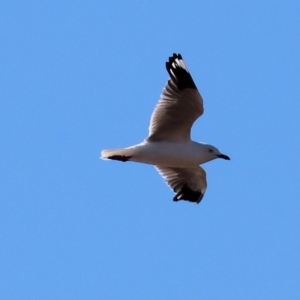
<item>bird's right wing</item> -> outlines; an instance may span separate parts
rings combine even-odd
[[[206,172],[202,168],[198,166],[193,168],[176,168],[161,166],[155,166],[159,173],[164,178],[166,182],[173,190],[176,194],[173,200],[176,201],[182,200],[186,200],[198,204],[202,199],[206,190],[207,185],[206,180]]]

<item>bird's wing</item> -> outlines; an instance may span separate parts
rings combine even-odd
[[[151,117],[148,141],[156,141],[163,140],[175,142],[187,141],[190,140],[190,134],[191,128],[196,119],[202,115],[204,110],[203,105],[203,100],[180,54],[173,54],[166,63],[166,67],[171,79],[167,82],[160,99]]]
[[[176,168],[161,166],[155,166],[159,173],[164,178],[166,182],[173,190],[176,194],[173,200],[175,201],[184,200],[191,201],[189,202],[199,203],[202,199],[206,190],[207,185],[206,180],[206,172],[202,168],[198,166],[193,168]]]

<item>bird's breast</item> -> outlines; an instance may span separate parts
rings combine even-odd
[[[193,142],[186,142],[178,143],[159,141],[161,142],[145,142],[141,144],[131,147],[132,151],[132,157],[130,160],[132,161],[154,165],[157,165],[173,167],[194,167],[201,163],[198,153],[197,148]]]

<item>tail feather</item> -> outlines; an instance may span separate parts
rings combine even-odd
[[[115,155],[116,155],[120,154],[121,150],[117,149],[113,149],[115,150],[103,150],[101,153],[101,159],[105,159],[104,160],[108,159],[108,157]]]
[[[132,151],[129,149],[113,149],[109,150],[103,150],[101,153],[101,159],[106,160],[110,159],[112,160],[127,161],[131,158],[132,154]]]

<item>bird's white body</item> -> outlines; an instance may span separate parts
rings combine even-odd
[[[192,141],[182,142],[171,142],[165,141],[151,142],[147,140],[141,143],[124,149],[112,150],[106,150],[102,151],[101,156],[105,159],[113,155],[122,155],[130,157],[130,161],[142,163],[159,166],[163,166],[181,168],[196,167],[204,163],[216,158],[216,156],[207,151],[207,145]]]

